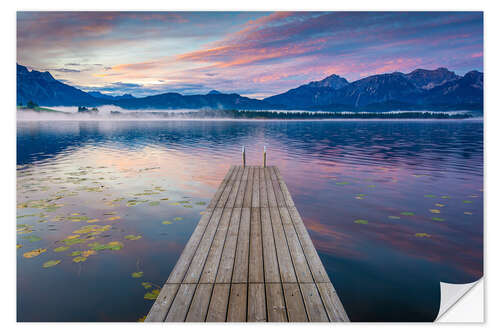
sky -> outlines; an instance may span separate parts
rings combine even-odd
[[[431,69],[445,67],[461,75],[471,70],[483,71],[483,14],[479,12],[17,12],[17,62],[31,69],[50,72],[56,79],[86,91],[97,91],[113,95],[130,93],[138,97],[168,92],[187,94],[205,94],[214,89],[226,93],[237,93],[248,97],[261,98],[273,95],[312,81],[320,80],[332,74],[340,75],[350,82],[371,75],[397,71],[406,73],[418,68]]]

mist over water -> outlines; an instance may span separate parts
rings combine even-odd
[[[483,122],[478,120],[424,121],[172,121],[76,121],[72,118],[55,122],[38,120],[18,121],[17,146],[17,204],[51,197],[64,190],[64,197],[55,201],[64,205],[56,209],[18,208],[18,216],[42,213],[48,216],[28,216],[18,219],[17,224],[31,225],[32,233],[18,235],[18,289],[18,321],[135,321],[148,312],[153,302],[145,299],[141,282],[147,281],[161,286],[170,273],[205,208],[230,166],[241,163],[241,146],[246,146],[247,164],[261,164],[263,147],[267,147],[267,164],[278,166],[322,260],[351,321],[433,321],[439,310],[439,282],[466,283],[477,280],[483,273]],[[72,245],[67,252],[54,252],[54,248],[75,230],[92,224],[74,217],[74,213],[101,220],[96,225],[112,225],[111,229],[96,236],[99,242],[121,241],[125,246],[119,251],[101,251],[80,263],[74,263],[68,252],[86,248],[85,244]],[[22,254],[37,248],[47,248],[47,252],[28,260]],[[41,268],[44,261],[63,260],[55,267]],[[143,279],[131,278],[131,272],[144,271]],[[142,239],[126,240],[125,235],[141,235]],[[65,222],[51,222],[58,216],[65,216]],[[121,219],[108,222],[107,217],[117,215]],[[32,235],[42,238],[37,241],[23,237]]]

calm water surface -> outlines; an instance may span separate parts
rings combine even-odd
[[[246,145],[248,164],[260,164],[263,145],[267,146],[268,163],[279,167],[322,260],[351,320],[356,321],[432,321],[438,313],[440,299],[439,282],[466,283],[477,280],[483,273],[483,122],[469,121],[366,121],[284,122],[190,121],[18,122],[17,147],[17,288],[19,321],[137,321],[146,314],[153,303],[154,294],[168,276],[218,185],[231,165],[240,163],[241,146]]]

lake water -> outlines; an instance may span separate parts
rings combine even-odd
[[[483,122],[477,120],[435,121],[127,121],[90,121],[18,122],[17,143],[17,313],[19,321],[137,321],[146,314],[153,303],[154,291],[163,285],[208,203],[230,166],[240,164],[242,144],[247,148],[247,164],[261,164],[263,146],[267,146],[268,164],[279,167],[321,258],[351,320],[356,321],[433,321],[438,312],[440,300],[439,282],[469,283],[483,276]]]

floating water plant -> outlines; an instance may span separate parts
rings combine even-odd
[[[368,224],[368,221],[364,219],[357,219],[353,221],[355,222],[353,223],[362,224]]]
[[[440,210],[436,209],[429,209],[430,212],[435,214],[439,214],[440,212]]]
[[[137,272],[134,272],[130,275],[134,278],[141,278],[143,276],[143,272],[141,271]]]
[[[416,215],[412,212],[401,212],[401,215],[406,216],[413,216]]]
[[[432,220],[435,221],[442,222],[446,220],[443,218],[437,217],[433,217]]]
[[[62,252],[67,250],[71,247],[65,246],[59,246],[61,247],[54,248],[53,251],[56,252]]]
[[[142,236],[140,235],[128,235],[124,237],[125,239],[130,240],[137,240],[142,238]]]
[[[400,217],[398,216],[391,216],[393,215],[387,217],[390,219],[400,219]]]
[[[44,268],[48,268],[56,265],[60,263],[62,261],[60,260],[51,260],[46,262],[41,266]]]
[[[151,288],[152,286],[153,285],[149,282],[142,282],[141,284],[146,290]]]
[[[415,233],[415,236],[420,238],[424,238],[424,237],[428,238],[432,236],[426,233]]]
[[[80,256],[76,256],[78,257],[73,258],[73,262],[78,263],[83,262],[87,260],[87,257]]]
[[[144,299],[151,300],[156,300],[157,296],[158,297],[160,291],[159,289],[155,289],[151,291],[146,293],[144,296]]]
[[[28,258],[32,258],[37,256],[45,252],[46,252],[47,249],[38,248],[38,249],[33,250],[25,253],[24,252],[23,257]]]

